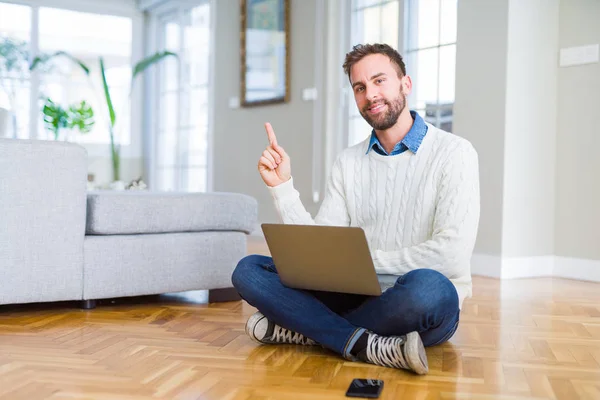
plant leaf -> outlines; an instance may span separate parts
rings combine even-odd
[[[132,76],[132,81],[140,73],[152,65],[158,62],[164,58],[171,56],[178,58],[178,54],[168,51],[164,51],[162,52],[158,52],[141,60],[135,65]]]
[[[93,127],[95,123],[93,116],[94,116],[93,110],[89,104],[84,100],[78,104],[74,104],[70,106],[68,111],[69,121],[68,128],[76,128],[83,134],[89,133]]]
[[[114,127],[116,118],[110,94],[109,89],[106,78],[104,63],[102,57],[100,57],[100,67],[103,85],[104,91],[105,96],[110,117],[111,127]]]
[[[35,57],[29,68],[30,70],[34,70],[39,64],[43,64],[56,57],[61,56],[65,57],[69,59],[73,62],[80,66],[86,75],[90,76],[90,69],[81,61],[75,57],[68,53],[64,51],[58,51],[50,55],[41,56]]]
[[[59,129],[68,127],[68,115],[67,110],[63,109],[60,105],[55,103],[49,98],[47,98],[42,111],[46,128],[54,134],[55,140],[59,139],[58,138]]]

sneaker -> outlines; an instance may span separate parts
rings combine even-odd
[[[357,356],[359,360],[381,366],[411,370],[418,374],[422,375],[428,373],[428,363],[425,349],[419,334],[415,331],[403,336],[382,336],[369,332],[367,344],[366,348],[359,352]]]
[[[316,342],[298,333],[281,327],[270,321],[260,312],[257,312],[249,318],[246,324],[245,331],[250,338],[258,343],[267,344],[286,344],[309,345],[316,345]]]

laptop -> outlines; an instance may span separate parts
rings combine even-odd
[[[286,286],[299,289],[378,296],[389,287],[393,286],[398,277],[393,275],[377,275],[373,263],[364,231],[358,227],[346,227],[311,225],[271,224],[262,224],[261,226],[269,249],[282,283]]]

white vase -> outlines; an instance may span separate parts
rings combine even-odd
[[[109,184],[109,186],[110,190],[121,191],[125,190],[125,183],[122,181],[114,181]]]

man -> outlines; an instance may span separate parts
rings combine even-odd
[[[259,343],[291,343],[307,345],[318,344],[335,351],[346,359],[411,370],[419,374],[428,373],[428,364],[424,347],[446,342],[457,329],[462,301],[471,295],[470,262],[479,222],[479,182],[477,153],[469,142],[426,123],[418,114],[407,109],[406,100],[412,89],[411,78],[407,75],[402,57],[387,44],[356,45],[347,55],[343,67],[349,78],[360,114],[374,128],[368,139],[343,151],[334,164],[324,200],[314,221],[304,208],[293,185],[290,158],[278,142],[270,124],[266,124],[269,145],[260,158],[257,169],[272,195],[280,218],[287,224],[312,224],[362,227],[366,234],[377,274],[398,275],[395,285],[378,297],[299,290],[282,286],[272,258],[255,255],[242,259],[233,274],[232,282],[242,297],[260,311],[247,320],[246,333]]]

